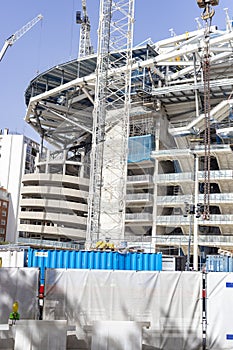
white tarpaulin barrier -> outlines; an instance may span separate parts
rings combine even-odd
[[[38,310],[37,304],[38,300],[37,298],[38,292],[39,270],[38,268],[0,268],[0,324],[4,324],[8,323],[9,316],[12,311],[12,306],[15,301],[18,301],[19,305],[19,311],[21,319],[36,319]]]
[[[233,273],[217,272],[212,272],[207,274],[207,286],[206,290],[207,294],[207,335],[206,333],[208,349],[213,350],[229,349],[233,350]]]
[[[142,332],[142,343],[148,345],[148,349],[179,350],[198,350],[202,348],[202,310],[201,306],[202,274],[197,272],[173,272],[133,271],[83,270],[47,269],[45,282],[46,288],[46,295],[44,307],[44,319],[51,320],[67,319],[70,325],[76,325],[78,337],[87,340],[87,329],[93,329],[93,324],[97,321],[123,321],[146,322],[150,325],[149,329],[144,328]]]
[[[129,321],[96,321],[93,326],[92,335],[91,350],[142,350],[142,331],[140,323]]]
[[[58,321],[41,321],[32,320],[28,321],[20,321],[16,323],[15,330],[15,343],[14,350],[66,350],[66,339],[67,327],[66,329],[67,322],[62,320]]]

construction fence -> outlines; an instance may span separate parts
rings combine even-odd
[[[170,350],[217,350],[233,348],[233,293],[233,272],[216,272],[204,273],[192,271],[133,271],[78,269],[53,269],[47,268],[45,272],[45,283],[43,312],[42,317],[44,321],[48,322],[65,320],[70,327],[74,327],[77,343],[75,349],[115,349],[113,344],[118,344],[117,349]],[[13,302],[18,301],[21,320],[38,319],[39,291],[39,268],[0,268],[0,323],[7,323]]]
[[[38,299],[39,277],[39,268],[19,268],[15,267],[9,268],[4,267],[0,269],[0,324],[8,324],[9,316],[12,311],[12,306],[15,301],[18,301],[20,308],[20,317],[23,319],[36,319],[38,316]]]

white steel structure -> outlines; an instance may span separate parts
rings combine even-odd
[[[0,52],[0,61],[2,60],[8,48],[11,46],[28,31],[38,22],[41,20],[42,20],[43,17],[40,13],[39,15],[25,25],[19,30],[9,37],[5,42]]]
[[[203,59],[205,52],[206,30],[202,28],[141,47],[135,47],[132,52],[132,66],[117,50],[103,57],[116,64],[105,70],[107,66],[100,65],[102,58],[101,54],[77,61],[67,62],[40,75],[32,81],[26,92],[26,100],[28,108],[25,120],[49,142],[58,149],[66,149],[75,144],[84,148],[88,168],[90,161],[91,137],[93,145],[93,161],[87,177],[91,178],[89,212],[96,214],[89,216],[89,226],[87,239],[95,241],[100,233],[103,238],[138,242],[146,240],[159,248],[166,247],[183,249],[187,254],[190,228],[192,243],[194,231],[198,247],[233,247],[233,218],[231,214],[233,207],[232,167],[233,163],[232,143],[233,139],[232,123],[233,59],[233,31],[227,19],[226,30],[219,30],[216,26],[211,26],[209,39],[210,55],[210,146],[210,220],[192,214],[191,226],[189,217],[184,217],[184,202],[196,205],[204,201],[203,184],[205,180],[203,160],[205,150],[204,145],[205,122],[204,101]],[[129,119],[129,146],[127,170],[128,180],[124,182],[125,167],[120,162],[120,156],[127,157],[127,148],[125,144],[119,145],[120,131],[126,131],[124,124]],[[129,90],[124,90],[124,85],[132,69],[131,82],[131,104],[125,99]],[[119,206],[108,203],[110,193],[114,195],[118,204],[123,200],[122,213],[119,213]],[[125,230],[120,226],[115,230],[114,222],[120,222],[126,211],[124,222]],[[114,181],[121,186],[118,194],[115,190]],[[106,77],[101,76],[100,66],[107,73]],[[96,188],[99,179],[103,181],[100,188]],[[101,97],[108,96],[108,105]],[[129,114],[122,113],[126,108],[130,109]],[[106,82],[110,85],[106,93]],[[80,76],[76,73],[79,65]],[[97,204],[93,203],[96,194]],[[126,199],[124,190],[127,186]],[[114,173],[115,166],[119,171]]]
[[[81,26],[80,31],[79,48],[79,52],[78,56],[79,58],[88,56],[89,55],[94,53],[93,47],[91,44],[90,31],[91,27],[89,17],[87,13],[87,9],[86,0],[82,0],[82,19],[81,17],[81,13],[77,11],[76,18],[76,23],[80,24]]]
[[[127,169],[127,157],[130,103],[131,83],[132,47],[133,39],[134,7],[134,0],[102,0],[100,7],[100,18],[98,38],[97,69],[94,110],[93,115],[92,150],[91,159],[89,211],[87,239],[92,243],[100,239],[105,240],[108,236],[115,240],[120,239],[124,239],[124,225]],[[115,69],[123,64],[126,70],[122,73],[110,75],[110,71]],[[115,57],[111,54],[116,52]]]

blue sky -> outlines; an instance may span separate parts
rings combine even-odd
[[[79,41],[79,27],[75,22],[75,15],[77,10],[81,10],[81,0],[8,0],[0,2],[0,50],[6,39],[39,14],[43,14],[43,20],[38,23],[13,45],[9,48],[0,64],[0,129],[8,128],[13,132],[20,132],[35,139],[39,139],[34,132],[23,120],[26,113],[26,106],[24,100],[24,93],[29,83],[36,75],[59,63],[68,61],[77,57]],[[134,43],[139,44],[149,37],[155,42],[170,36],[169,29],[173,28],[176,34],[180,34],[197,29],[196,17],[200,17],[202,10],[197,5],[196,0],[135,0],[135,16]],[[219,6],[214,7],[216,12],[212,23],[220,29],[225,29],[225,13],[224,8],[228,8],[230,17],[233,18],[233,0],[219,0]],[[96,50],[99,9],[99,0],[87,0],[88,12],[92,27],[92,41]]]

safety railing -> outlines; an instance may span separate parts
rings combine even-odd
[[[194,175],[191,173],[171,173],[167,174],[160,174],[155,177],[155,179],[156,183],[173,182],[178,182],[183,181],[181,182],[188,181],[193,181],[194,179]]]
[[[76,244],[72,243],[55,241],[46,240],[34,239],[30,238],[18,237],[17,242],[18,243],[22,243],[26,245],[40,246],[44,247],[48,246],[49,247],[59,248],[68,249],[79,249],[81,246],[81,244],[77,243]]]
[[[152,221],[153,216],[152,215],[151,213],[127,213],[125,216],[125,220],[128,221]]]
[[[127,177],[127,181],[130,183],[136,182],[137,183],[142,183],[146,182],[147,183],[153,183],[153,177],[151,175],[147,174],[143,175],[137,175],[129,176]]]
[[[152,203],[153,199],[153,195],[148,193],[139,193],[137,194],[127,194],[126,197],[126,203],[132,202],[136,202],[138,201],[143,202],[141,201],[150,202]]]
[[[198,224],[207,226],[220,225],[233,225],[233,215],[211,214],[209,218],[209,220],[204,220],[202,216],[201,215],[199,219],[198,217]],[[176,226],[189,225],[190,221],[189,217],[185,217],[182,215],[172,215],[168,216],[166,215],[164,216],[158,216],[156,221],[157,225],[172,225]]]

